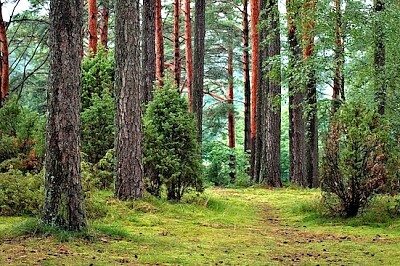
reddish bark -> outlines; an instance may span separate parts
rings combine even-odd
[[[249,57],[249,32],[248,9],[248,0],[243,0],[243,75],[245,99],[245,151],[251,151],[251,110],[250,112],[251,106],[251,90],[250,77],[250,73],[249,64],[250,66]]]
[[[162,81],[164,69],[164,48],[163,39],[162,18],[162,9],[161,0],[156,0],[156,32],[155,43],[156,41],[156,76],[158,83],[159,87],[162,87],[163,84]]]
[[[180,0],[175,0],[174,3],[174,30],[173,34],[174,54],[174,67],[173,71],[174,75],[174,79],[175,83],[179,89],[180,83],[180,72],[181,68],[180,63],[180,54],[179,33],[179,27],[180,7]]]
[[[230,106],[228,113],[228,130],[229,148],[231,149],[230,160],[229,164],[231,169],[230,174],[230,178],[232,183],[234,182],[235,178],[235,157],[234,153],[235,145],[235,125],[234,108],[233,101],[234,97],[233,78],[233,50],[232,46],[229,46],[228,49],[228,103]]]
[[[257,29],[259,19],[260,9],[260,0],[250,0],[251,10],[251,26],[252,58],[252,63],[251,61],[252,66],[251,89],[251,138],[254,143],[256,135],[256,119],[257,99],[257,95],[258,75],[259,71],[258,66],[258,52],[259,46],[258,31],[258,27]]]
[[[192,101],[192,94],[193,72],[193,60],[192,39],[191,18],[190,0],[185,0],[185,40],[186,62],[186,75],[187,83],[188,99],[188,103],[189,109],[191,109]]]
[[[97,52],[97,44],[98,40],[97,33],[97,5],[96,0],[88,0],[88,20],[89,40],[89,45],[88,49],[90,53],[91,51],[94,56]]]
[[[104,0],[101,6],[100,13],[100,18],[101,16],[100,23],[100,41],[101,45],[107,49],[108,47],[108,34],[109,14],[109,4],[108,0]]]
[[[5,24],[2,15],[2,5],[0,2],[0,39],[1,53],[2,53],[0,65],[1,73],[1,84],[0,103],[0,107],[4,100],[7,96],[9,91],[9,59],[8,44],[7,40]]]

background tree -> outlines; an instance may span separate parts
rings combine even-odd
[[[0,35],[1,57],[0,66],[1,74],[0,72],[1,80],[0,86],[1,84],[0,97],[0,107],[7,96],[9,91],[9,58],[8,45],[6,29],[5,22],[2,15],[2,7],[3,3],[0,3]]]
[[[82,230],[86,225],[86,219],[83,201],[83,195],[80,178],[80,141],[79,134],[80,116],[79,112],[80,98],[81,68],[82,38],[83,1],[77,0],[62,1],[58,0],[51,0],[50,5],[50,25],[49,30],[50,60],[48,102],[48,113],[46,151],[46,194],[44,206],[43,223],[50,225],[56,225],[65,227],[70,230]]]
[[[192,102],[192,106],[191,111],[195,114],[198,134],[198,141],[201,145],[202,141],[203,100],[204,80],[204,68],[205,46],[205,15],[206,5],[205,0],[195,0],[195,4],[194,43],[194,53],[193,64],[194,70],[193,74],[194,80],[193,78]]]
[[[88,0],[88,23],[89,41],[89,45],[88,49],[94,56],[97,52],[97,44],[98,40],[97,31],[97,24],[98,26],[97,19],[97,10],[98,12],[97,5],[97,1],[95,0]]]
[[[257,95],[261,112],[257,115],[257,119],[261,120],[257,129],[257,138],[260,138],[262,148],[257,150],[256,156],[260,162],[260,172],[255,173],[254,180],[276,187],[282,186],[280,164],[280,146],[281,124],[281,81],[280,44],[280,36],[278,2],[273,0],[265,2],[261,2],[260,10],[262,15],[260,16],[261,28],[259,37],[262,42],[259,52],[260,65],[263,66],[260,73],[260,80],[259,89]]]
[[[155,26],[156,20],[155,21],[156,0],[147,0],[149,1],[144,1],[142,13],[143,20],[142,27],[142,68],[143,82],[142,86],[143,94],[143,101],[147,104],[152,98],[154,82],[156,77],[156,59],[155,46],[156,30]]]
[[[115,195],[120,199],[125,200],[142,198],[144,189],[143,182],[142,147],[141,98],[140,69],[140,45],[139,12],[139,0],[116,0],[116,34],[115,53],[116,71],[115,86],[116,108],[116,139],[115,143],[116,157],[116,176]]]

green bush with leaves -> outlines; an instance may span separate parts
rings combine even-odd
[[[232,169],[229,164],[230,162],[230,156],[233,154],[235,157],[235,185],[240,186],[249,186],[249,177],[247,173],[249,168],[249,159],[248,155],[244,152],[242,147],[239,147],[232,151],[228,146],[220,142],[216,141],[212,141],[210,142],[205,142],[203,146],[203,156],[205,163],[205,181],[207,181],[209,185],[216,186],[226,186],[230,185],[230,178],[229,174],[231,173]]]
[[[187,101],[180,96],[171,78],[165,78],[163,88],[155,91],[153,100],[148,105],[144,117],[144,161],[146,176],[146,183],[148,191],[156,196],[160,196],[161,186],[165,185],[167,189],[167,199],[180,201],[184,192],[191,188],[198,190],[202,190],[201,168],[201,159],[199,146],[196,137],[196,127],[194,117],[188,110]]]
[[[323,201],[333,212],[346,217],[356,216],[360,210],[366,207],[373,195],[379,192],[384,187],[387,182],[388,171],[387,166],[390,148],[390,128],[382,117],[375,111],[370,109],[365,105],[357,103],[347,103],[339,109],[334,118],[326,141],[322,164],[322,179]]]
[[[97,54],[93,57],[87,55],[82,61],[82,90],[81,94],[82,104],[82,110],[84,110],[92,105],[93,105],[92,98],[93,94],[100,96],[106,94],[113,96],[114,77],[115,71],[114,56],[112,52],[107,50],[103,47],[99,47]]]
[[[0,162],[2,162],[0,171],[4,172],[4,169],[9,168],[6,164],[10,162],[15,162],[16,159],[20,161],[18,169],[25,171],[33,170],[38,173],[41,169],[45,150],[45,118],[34,112],[31,112],[19,105],[12,97],[0,110]]]
[[[112,53],[107,53],[104,48],[100,48],[97,54],[93,57],[85,57],[82,63],[82,110],[81,115],[82,125],[81,129],[82,143],[82,151],[88,155],[88,161],[92,163],[97,163],[106,153],[109,149],[113,148],[115,127],[114,122],[114,115],[115,113],[113,93],[114,75],[114,62]]]
[[[42,210],[42,205],[44,201],[44,172],[34,175],[28,173],[24,174],[18,170],[13,170],[6,173],[0,173],[0,215],[10,216],[21,215],[38,215]]]

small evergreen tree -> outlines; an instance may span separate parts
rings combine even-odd
[[[369,202],[373,195],[383,188],[386,183],[388,172],[387,166],[389,139],[389,127],[384,123],[384,119],[375,111],[368,109],[366,105],[347,103],[341,107],[335,116],[331,126],[331,130],[326,142],[322,164],[322,182],[323,198],[325,203],[333,212],[348,217],[356,216],[360,210],[364,208]]]
[[[193,115],[188,112],[187,101],[178,94],[177,89],[170,78],[165,78],[163,88],[155,91],[154,98],[148,105],[144,117],[144,164],[146,171],[146,180],[147,190],[152,194],[156,196],[160,196],[161,185],[165,185],[167,189],[167,199],[180,201],[185,191],[191,188],[198,190],[202,190],[201,169],[201,159],[200,150],[196,138],[197,134],[195,121]]]

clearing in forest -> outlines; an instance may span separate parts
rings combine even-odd
[[[95,197],[104,212],[102,218],[92,219],[88,231],[80,235],[76,235],[66,232],[43,232],[43,228],[37,226],[37,220],[32,218],[18,218],[0,217],[0,265],[211,265],[400,265],[400,219],[390,217],[382,206],[383,199],[373,201],[371,210],[359,217],[348,220],[322,218],[316,210],[319,194],[317,190],[306,190],[284,189],[272,190],[257,188],[247,189],[208,189],[203,196],[190,195],[181,203],[177,204],[151,198],[136,202],[121,202],[111,198],[111,192],[98,192]]]

